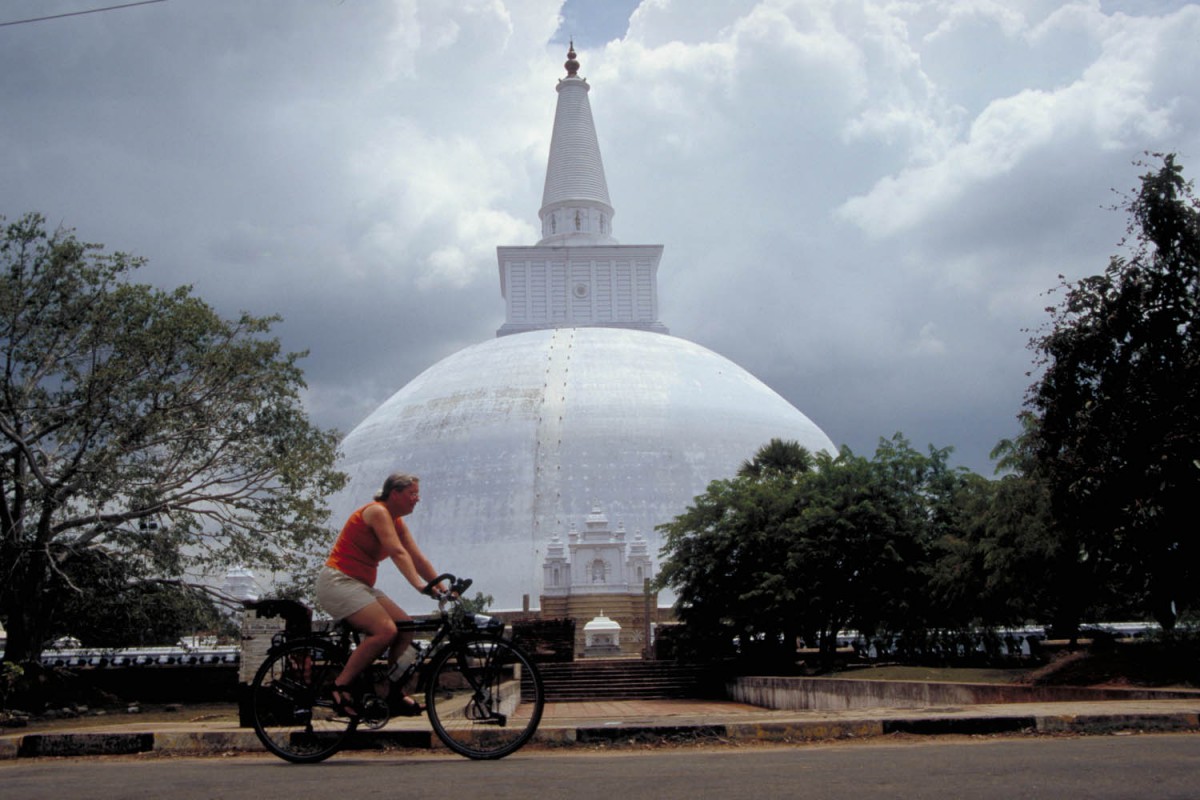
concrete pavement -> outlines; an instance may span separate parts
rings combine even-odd
[[[732,702],[695,700],[609,701],[548,704],[533,744],[550,747],[672,742],[707,742],[719,745],[758,742],[790,743],[883,736],[902,733],[919,735],[1056,734],[1103,734],[1144,731],[1200,731],[1200,695],[1190,699],[1020,703],[911,708],[881,708],[838,711],[781,711]],[[149,752],[165,754],[192,755],[265,752],[252,730],[238,727],[234,721],[206,721],[142,723],[115,718],[111,724],[37,732],[11,731],[0,736],[0,758],[131,754]],[[386,747],[441,748],[423,717],[392,721],[380,731],[360,731],[349,749],[378,749]]]

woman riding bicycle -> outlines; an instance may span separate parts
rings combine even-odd
[[[318,603],[334,618],[344,620],[364,635],[334,682],[334,707],[346,716],[357,717],[359,713],[351,687],[357,677],[387,649],[389,669],[409,654],[413,633],[408,631],[397,633],[397,622],[411,620],[410,616],[375,585],[378,564],[389,558],[405,578],[420,592],[439,575],[417,545],[403,518],[412,512],[419,500],[419,479],[403,472],[389,475],[373,502],[356,510],[346,522],[317,578],[316,595]],[[399,703],[392,704],[397,714],[418,715],[421,707],[409,697],[403,697]],[[384,685],[379,690],[382,695],[390,688]],[[436,594],[444,590],[439,586],[432,591]]]

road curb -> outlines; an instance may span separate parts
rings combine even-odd
[[[1047,733],[1081,733],[1097,735],[1125,731],[1158,732],[1194,731],[1200,729],[1200,713],[1177,712],[1173,713],[1132,715],[1128,714],[1058,715],[1039,716],[1036,723],[1038,732]]]
[[[1032,732],[1037,729],[1036,717],[1031,716],[1006,716],[1002,717],[970,717],[958,718],[940,717],[886,720],[883,724],[883,734],[902,733],[925,736],[948,735],[988,735],[1006,733]]]
[[[76,756],[125,755],[151,751],[154,745],[155,733],[62,733],[58,734],[28,734],[20,737],[17,752],[18,757]]]
[[[870,737],[884,735],[883,724],[880,720],[853,720],[851,721],[816,721],[761,723],[740,723],[728,726],[730,738],[734,740],[772,742],[820,741]]]
[[[19,754],[20,739],[10,738],[0,739],[0,760],[5,760],[17,758]]]
[[[919,715],[904,718],[721,723],[568,725],[542,727],[532,741],[547,746],[757,742],[805,742],[868,738],[894,734],[924,735],[1065,734],[1102,735],[1126,732],[1173,732],[1200,731],[1200,712],[1176,712],[1168,713],[1009,715],[954,717]],[[33,733],[0,738],[0,759],[42,757],[126,755],[151,752],[164,754],[197,755],[243,752],[266,752],[252,730],[233,730]],[[429,730],[406,729],[391,731],[358,731],[344,747],[349,752],[392,748],[431,749],[441,746]]]
[[[198,732],[160,732],[153,734],[152,751],[162,753],[207,754],[261,750],[262,745],[253,731],[200,731]]]

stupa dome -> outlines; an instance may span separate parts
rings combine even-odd
[[[477,590],[492,596],[497,609],[519,609],[526,595],[534,606],[543,590],[543,562],[549,549],[562,558],[562,537],[601,504],[622,536],[632,530],[637,558],[658,557],[662,538],[655,528],[682,513],[712,480],[729,477],[772,438],[796,440],[811,451],[835,452],[832,441],[800,411],[735,363],[694,343],[670,336],[658,316],[657,272],[663,245],[621,245],[613,235],[613,216],[588,97],[573,45],[568,54],[568,75],[556,84],[558,99],[540,218],[543,238],[535,245],[497,247],[501,293],[507,318],[494,339],[459,351],[422,372],[356,427],[343,442],[340,467],[350,476],[347,488],[330,502],[336,522],[370,499],[392,471],[414,472],[421,478],[421,502],[409,520],[416,539],[437,569],[475,579]],[[404,597],[404,580],[394,568],[379,571],[379,586],[397,599]]]
[[[638,330],[588,328],[539,330],[499,337],[461,350],[426,370],[379,407],[345,438],[341,466],[351,480],[331,506],[339,521],[371,498],[391,471],[412,471],[421,477],[421,502],[408,521],[419,543],[438,569],[474,578],[477,589],[494,597],[496,608],[520,608],[524,594],[536,605],[542,588],[542,563],[551,539],[585,518],[597,502],[628,530],[644,534],[654,557],[662,544],[654,527],[679,515],[712,480],[733,476],[739,465],[773,437],[796,440],[811,450],[834,451],[833,443],[812,421],[747,371],[706,348],[674,336]],[[394,568],[381,568],[379,586],[399,599],[408,591]]]

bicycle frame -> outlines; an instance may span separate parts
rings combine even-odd
[[[498,759],[520,748],[535,734],[544,706],[544,688],[535,663],[505,635],[503,621],[485,615],[466,613],[462,608],[462,593],[471,583],[445,575],[430,583],[426,591],[448,578],[453,592],[439,597],[439,616],[397,622],[399,635],[431,634],[427,646],[414,645],[417,655],[390,691],[400,692],[415,674],[415,693],[425,697],[424,711],[438,738],[452,750],[473,759]],[[357,631],[343,623],[334,628],[298,635],[277,634],[251,688],[255,701],[255,731],[269,750],[287,760],[311,764],[335,753],[356,727],[380,728],[393,716],[387,701],[369,690],[359,700],[360,716],[342,715],[327,693],[361,637]],[[386,679],[377,660],[365,677],[368,686]],[[296,659],[307,659],[313,667],[293,681]]]

